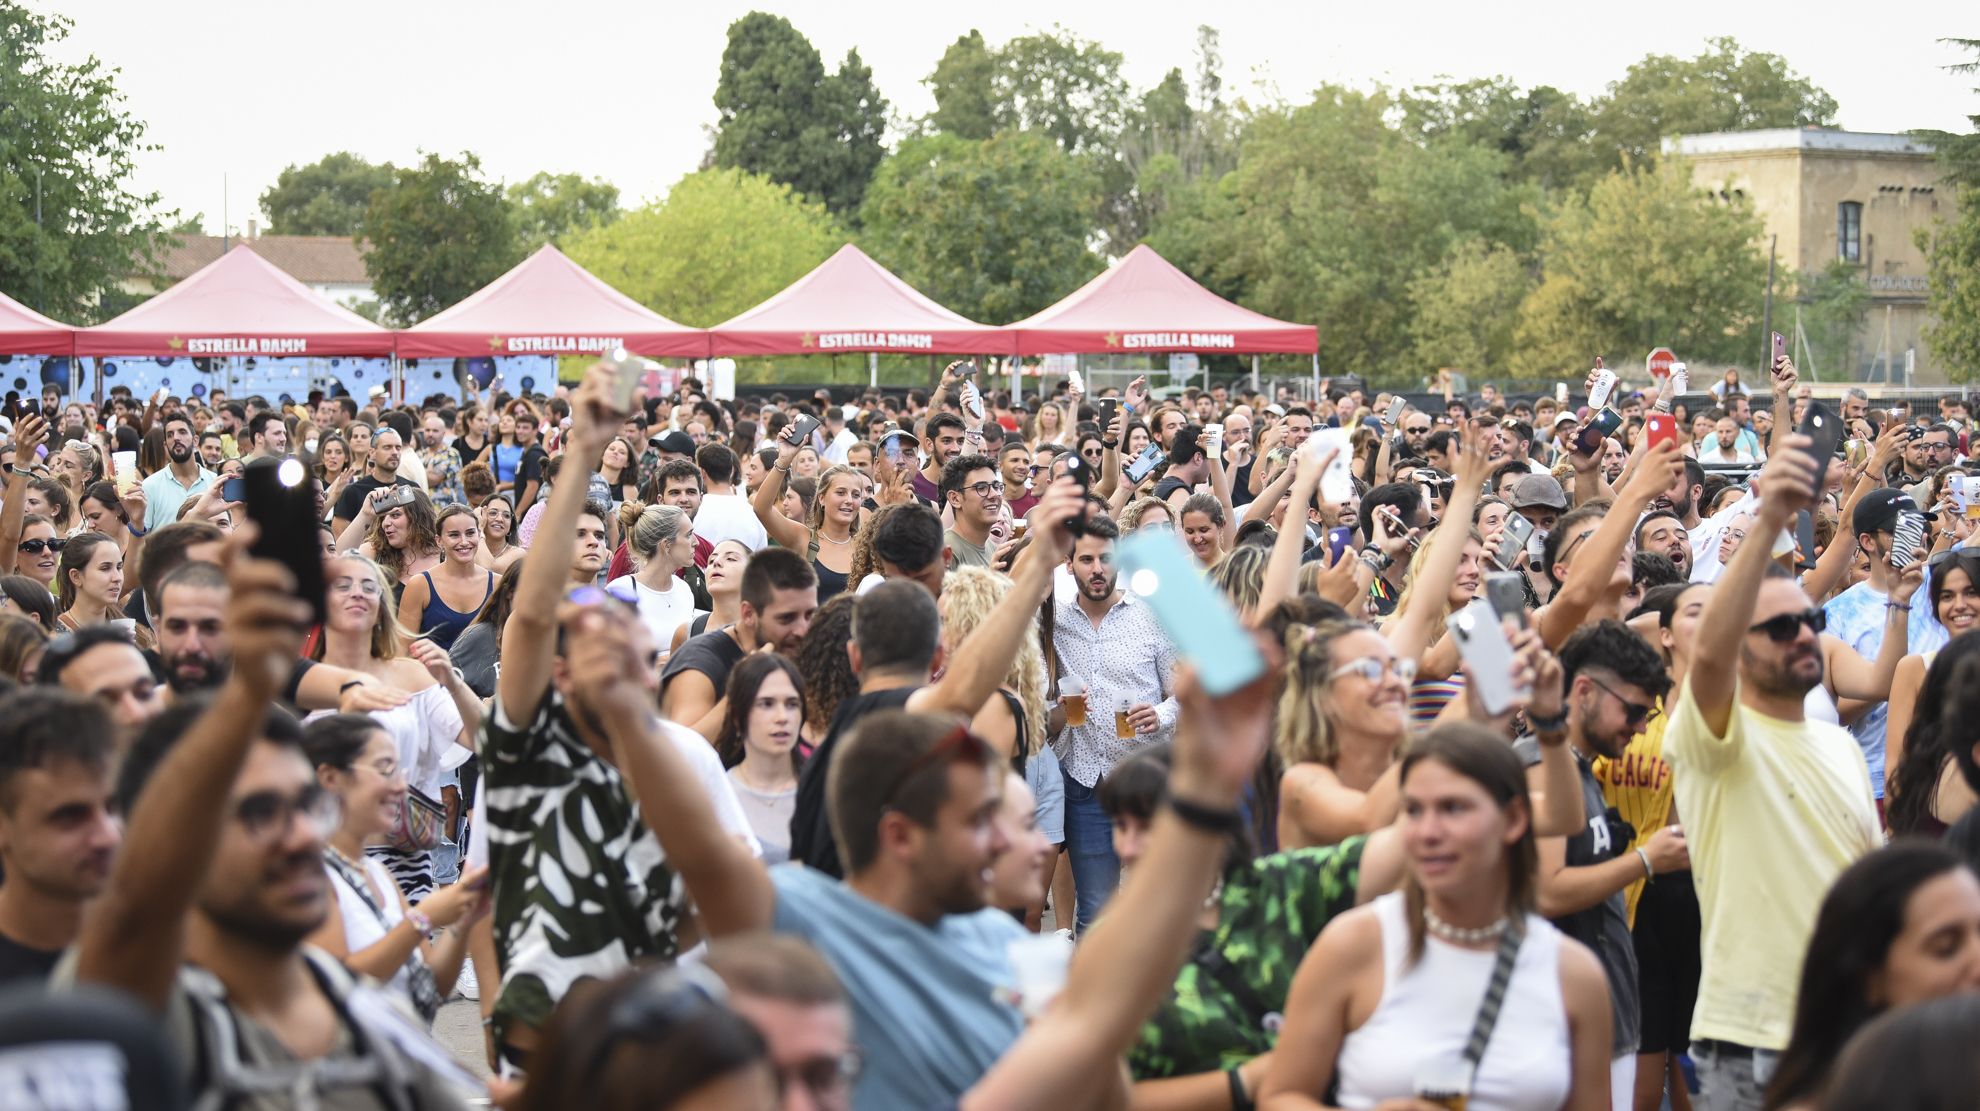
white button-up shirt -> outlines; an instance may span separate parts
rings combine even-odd
[[[1064,729],[1052,746],[1062,765],[1078,783],[1091,788],[1121,760],[1143,746],[1172,738],[1180,707],[1173,694],[1172,673],[1176,658],[1173,646],[1148,606],[1124,591],[1097,627],[1075,600],[1055,600],[1055,644],[1062,673],[1077,676],[1087,686],[1088,724]],[[1122,703],[1153,705],[1160,723],[1156,730],[1123,741],[1116,736],[1115,713]]]

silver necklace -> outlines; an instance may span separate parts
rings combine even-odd
[[[1490,940],[1504,933],[1509,924],[1509,919],[1503,916],[1485,926],[1472,928],[1455,926],[1445,921],[1426,905],[1423,910],[1424,925],[1428,933],[1445,941],[1462,944],[1474,944]]]

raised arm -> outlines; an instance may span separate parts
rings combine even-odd
[[[1464,429],[1455,471],[1453,490],[1441,522],[1432,537],[1407,608],[1398,619],[1387,624],[1382,631],[1397,656],[1420,660],[1436,633],[1432,627],[1448,596],[1447,584],[1454,579],[1470,535],[1472,512],[1490,472],[1483,436],[1475,423]]]
[[[497,686],[498,703],[510,721],[520,725],[533,717],[549,685],[555,648],[555,612],[568,580],[577,524],[587,493],[587,484],[579,478],[556,484],[537,527],[530,559],[526,558],[509,619],[502,630],[501,672]],[[567,440],[565,466],[574,477],[594,470],[606,443],[622,421],[612,402],[613,369],[601,364],[593,366],[572,398],[572,427]]]
[[[1837,697],[1884,703],[1890,698],[1893,678],[1899,663],[1907,653],[1911,600],[1923,581],[1924,563],[1920,559],[1899,574],[1885,607],[1885,626],[1879,654],[1874,660],[1867,660],[1840,638],[1825,634],[1821,638],[1827,663],[1825,670]]]
[[[18,559],[18,546],[24,529],[25,505],[30,476],[28,468],[34,461],[34,452],[46,438],[47,426],[43,418],[31,415],[22,418],[16,427],[14,456],[15,467],[6,484],[4,498],[0,498],[0,574],[14,574]]]
[[[1285,497],[1297,474],[1299,464],[1297,459],[1290,465],[1279,469],[1270,482],[1260,489],[1255,481],[1252,483],[1254,498],[1246,507],[1243,523],[1248,523],[1253,520],[1269,520],[1271,514],[1281,498]],[[1253,466],[1254,477],[1261,472],[1263,460],[1261,456]],[[1310,491],[1307,505],[1311,503]],[[1292,512],[1293,507],[1289,506],[1288,513]],[[1316,487],[1318,477],[1316,473],[1315,480]],[[1337,450],[1329,455],[1337,454]]]
[[[788,481],[791,463],[801,449],[785,435],[777,439],[778,461],[765,476],[749,503],[771,539],[780,547],[801,552],[808,546],[810,537],[806,524],[789,519],[779,508]],[[791,432],[795,426],[786,426],[785,433]]]
[[[232,812],[227,804],[237,775],[300,649],[302,629],[310,620],[310,605],[294,596],[294,579],[280,564],[246,558],[256,528],[246,522],[230,538],[221,556],[231,584],[225,624],[233,651],[233,668],[211,703],[162,758],[132,807],[107,889],[87,914],[78,946],[77,979],[126,991],[156,1008],[165,1006],[180,963],[188,914]]]
[[[952,657],[940,681],[915,692],[906,707],[917,712],[949,712],[972,718],[1008,673],[1026,632],[1031,628],[1040,607],[1050,597],[1054,569],[1068,559],[1073,540],[1064,525],[1081,510],[1082,496],[1072,478],[1062,477],[1048,487],[1031,514],[1030,543],[1020,557],[1012,575],[1014,585]]]
[[[1558,646],[1577,628],[1610,588],[1618,563],[1634,535],[1639,518],[1652,500],[1671,488],[1682,468],[1682,457],[1676,443],[1667,441],[1656,445],[1620,492],[1599,527],[1580,549],[1559,592],[1539,614],[1540,630],[1549,647]]]
[[[1144,1021],[1168,993],[1196,931],[1201,908],[1223,860],[1228,835],[1218,822],[1238,823],[1238,805],[1267,741],[1280,669],[1270,665],[1255,683],[1225,698],[1210,700],[1185,670],[1178,684],[1183,707],[1176,734],[1170,798],[1176,801],[1154,820],[1145,866],[1132,869],[1109,909],[1074,955],[1062,994],[962,1099],[962,1111],[1041,1106],[1091,1106],[1119,1080],[1118,1057],[1128,1049]]]
[[[1222,541],[1226,550],[1235,545],[1237,522],[1228,475],[1223,462],[1223,446],[1220,439],[1216,451],[1206,453],[1206,460],[1209,467],[1211,491],[1223,507],[1224,524],[1222,530]]]
[[[1724,737],[1729,727],[1736,693],[1739,659],[1768,562],[1772,561],[1770,537],[1777,535],[1797,511],[1811,503],[1815,464],[1808,454],[1813,441],[1797,434],[1781,442],[1783,447],[1770,458],[1753,483],[1760,499],[1749,542],[1741,544],[1724,570],[1704,610],[1694,641],[1694,655],[1686,677],[1692,698],[1714,736]]]
[[[1769,457],[1776,452],[1784,437],[1793,431],[1793,393],[1798,383],[1798,375],[1791,359],[1784,355],[1777,359],[1771,369],[1773,406],[1773,423],[1768,442],[1762,449]]]
[[[1324,457],[1316,458],[1310,453],[1302,453],[1289,470],[1293,475],[1286,519],[1277,534],[1262,580],[1255,616],[1256,621],[1262,621],[1279,603],[1293,594],[1304,549],[1304,529],[1295,527],[1297,522],[1291,520],[1294,510],[1311,504],[1320,476],[1338,453],[1338,449],[1331,449]],[[1282,492],[1280,483],[1275,482],[1274,489]]]

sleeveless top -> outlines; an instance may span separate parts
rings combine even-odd
[[[1495,950],[1464,950],[1429,936],[1421,960],[1406,969],[1409,939],[1402,893],[1390,893],[1371,903],[1381,928],[1384,980],[1380,1002],[1364,1024],[1346,1035],[1336,1061],[1337,1104],[1348,1109],[1370,1109],[1385,1100],[1413,1097],[1417,1075],[1430,1065],[1448,1066],[1462,1058],[1496,959]],[[1481,1059],[1467,1106],[1468,1111],[1554,1111],[1564,1105],[1573,1084],[1568,1022],[1560,975],[1561,934],[1541,917],[1530,914],[1497,1024]]]
[[[806,557],[811,564],[817,577],[817,600],[820,605],[845,590],[847,586],[848,573],[830,570],[818,558],[820,543],[818,535],[814,530],[810,535]]]
[[[498,482],[514,483],[525,449],[514,445],[506,445],[498,443],[494,445],[493,454],[494,468]]]
[[[472,621],[495,587],[495,574],[484,570],[486,584],[483,599],[467,612],[454,610],[444,601],[428,570],[419,574],[425,580],[429,590],[429,599],[421,613],[421,629],[433,643],[444,649],[450,649],[458,636]]]
[[[326,868],[344,930],[348,953],[357,953],[377,943],[399,924],[403,917],[395,881],[377,861],[366,854],[357,861],[371,885],[371,892],[362,892],[353,885],[354,877],[343,868],[332,864]],[[423,959],[416,949],[406,963],[398,968],[385,984],[407,998],[411,998],[410,966]]]

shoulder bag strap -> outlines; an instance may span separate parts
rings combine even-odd
[[[1515,967],[1517,955],[1524,938],[1524,924],[1516,920],[1510,923],[1501,937],[1494,966],[1471,1033],[1462,1055],[1474,1076],[1495,1027]]]

